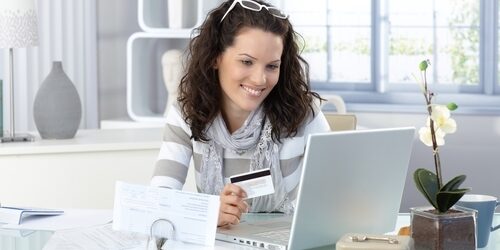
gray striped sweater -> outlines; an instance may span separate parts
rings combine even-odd
[[[171,112],[169,112],[164,130],[163,140],[158,158],[156,162],[155,169],[151,183],[152,186],[168,187],[174,189],[182,189],[185,182],[191,159],[195,169],[195,178],[198,191],[200,191],[201,178],[200,173],[200,167],[202,164],[202,142],[197,141],[190,139],[191,133],[190,129],[183,119],[178,105],[173,105]],[[320,109],[316,107],[314,116],[310,115],[299,130],[296,136],[282,139],[282,145],[280,153],[280,165],[286,187],[289,197],[293,202],[296,198],[300,178],[303,156],[308,134],[315,133],[326,132],[330,130],[329,126],[326,119]],[[223,157],[223,174],[226,185],[230,176],[249,171],[250,160],[254,152],[250,150],[240,155],[235,153],[230,150],[224,150]]]

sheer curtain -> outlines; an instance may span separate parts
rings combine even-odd
[[[42,82],[51,70],[53,61],[62,61],[64,70],[77,88],[82,104],[82,121],[79,128],[98,128],[98,108],[96,39],[97,30],[96,0],[36,0],[38,16],[39,42],[38,47],[15,49],[14,54],[15,115],[16,131],[32,131],[36,130],[33,120],[33,102],[38,89]],[[9,124],[9,116],[10,102],[6,93],[10,93],[7,86],[9,74],[8,52],[3,48],[0,77],[4,83],[4,124]]]

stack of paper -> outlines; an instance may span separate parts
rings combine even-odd
[[[60,215],[64,213],[64,211],[60,210],[37,208],[10,207],[0,207],[0,223],[17,224],[17,225],[22,223],[23,219],[29,216],[41,216],[56,215]]]
[[[30,216],[23,221],[22,224],[5,224],[0,227],[5,228],[21,230],[37,230],[56,231],[60,230],[100,225],[108,223],[112,220],[113,214],[112,210],[108,209],[64,209],[64,214],[57,216],[44,216],[38,217]]]

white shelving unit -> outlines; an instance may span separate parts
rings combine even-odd
[[[168,95],[167,91],[163,82],[162,71],[161,58],[164,52],[173,49],[185,51],[194,28],[199,26],[203,20],[204,15],[203,0],[182,0],[182,11],[178,14],[182,17],[181,26],[173,28],[169,27],[168,10],[170,0],[138,0],[138,22],[141,28],[145,32],[138,32],[131,35],[127,42],[127,112],[131,119],[138,122],[154,122],[163,123],[164,119],[163,115]],[[191,13],[197,13],[195,16]],[[172,0],[178,2],[178,0]]]
[[[200,25],[203,19],[204,14],[203,7],[203,1],[199,0],[172,0],[176,3],[182,2],[182,10],[178,13],[181,18],[181,27],[172,27],[168,16],[169,8],[169,0],[138,0],[138,21],[139,25],[144,32],[156,33],[173,32],[185,30],[190,30]],[[193,13],[197,13],[195,17],[193,17]]]

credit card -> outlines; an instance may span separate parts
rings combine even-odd
[[[247,198],[253,198],[274,193],[274,187],[270,170],[270,168],[265,168],[267,169],[263,169],[241,174],[235,175],[229,177],[231,183],[235,184],[241,187],[247,194]]]

